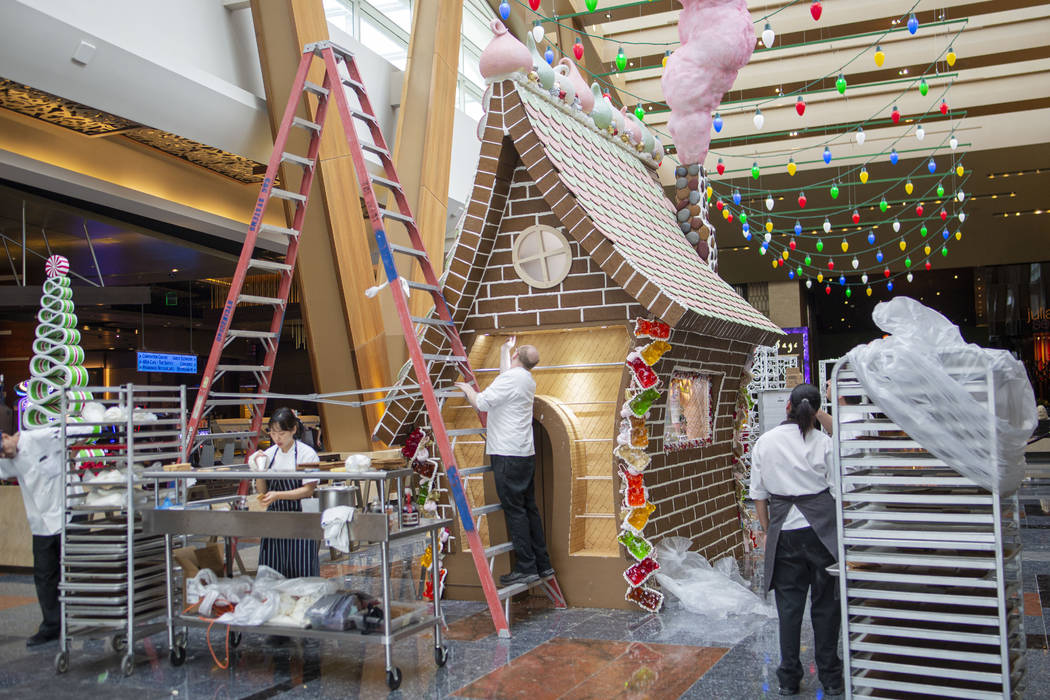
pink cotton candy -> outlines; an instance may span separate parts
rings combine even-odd
[[[687,164],[702,163],[710,144],[712,115],[735,80],[739,71],[750,59],[756,41],[751,17],[747,9],[746,0],[680,0],[683,6],[678,25],[681,46],[669,58],[661,81],[665,99],[671,109],[669,128],[678,151],[680,161]]]

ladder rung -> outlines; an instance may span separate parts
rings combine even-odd
[[[279,198],[298,202],[304,204],[307,198],[306,195],[277,188],[272,188],[270,192],[271,196]]]
[[[237,365],[233,364],[227,365],[221,364],[216,366],[216,370],[222,371],[243,372],[254,372],[269,371],[271,367],[263,365]]]
[[[435,292],[440,291],[440,287],[437,285],[433,285],[411,281],[407,281],[408,286],[413,289],[416,289]]]
[[[389,157],[389,151],[373,144],[365,143],[360,143],[362,149],[373,153],[379,156]]]
[[[286,152],[283,151],[281,161],[296,164],[304,167],[309,168],[314,166],[314,160],[306,157]]]
[[[300,234],[294,229],[285,227],[281,227],[269,224],[264,224],[260,226],[259,233],[271,233],[295,237]],[[253,265],[259,267],[266,267],[272,265],[276,265],[281,263],[271,263],[267,261],[260,265]]]
[[[501,554],[513,551],[514,547],[512,542],[508,542],[485,548],[485,558],[492,558]]]
[[[479,466],[459,469],[458,474],[462,476],[466,476],[483,473],[490,472],[492,471],[491,465],[481,465]]]
[[[373,175],[372,174],[369,178],[372,183],[381,185],[390,189],[399,190],[403,188],[400,183],[389,179]]]
[[[467,358],[463,356],[443,355],[437,354],[423,354],[422,356],[424,360],[428,361],[447,362],[464,362]],[[452,434],[451,430],[448,434]]]
[[[253,437],[259,434],[249,431],[236,431],[232,432],[222,432],[203,434],[198,434],[196,437],[197,441],[203,442],[209,440],[234,439],[238,439],[246,437]]]
[[[248,265],[250,268],[254,268],[286,272],[291,270],[292,266],[286,263],[259,259],[250,259]]]
[[[244,330],[234,329],[227,330],[227,337],[232,337],[266,339],[276,338],[277,334],[269,331]]]
[[[244,399],[210,399],[206,401],[206,406],[235,406],[249,404],[257,405],[262,404],[265,400],[261,398],[248,398]]]
[[[450,437],[453,437],[469,435],[480,435],[486,433],[486,428],[470,428],[466,429],[461,429],[449,430],[445,433]]]
[[[305,81],[303,88],[306,91],[311,92],[321,97],[326,97],[330,94],[328,89],[309,81]]]
[[[294,117],[293,120],[292,125],[302,128],[309,131],[320,132],[321,128],[320,124],[300,117]]]
[[[285,304],[285,300],[280,298],[242,294],[238,296],[237,303],[244,303],[267,304],[278,306]]]
[[[434,391],[435,397],[441,398],[456,397],[462,398],[463,394],[461,390],[457,388],[448,388],[444,389],[435,389]]]
[[[410,247],[389,243],[388,246],[392,252],[400,253],[417,257],[426,257],[426,252]]]
[[[414,221],[413,217],[393,210],[381,209],[380,214],[382,217],[399,221],[406,223],[410,223]]]
[[[503,507],[497,503],[495,504],[489,504],[472,509],[471,512],[475,518],[495,512],[500,511]]]
[[[415,317],[410,317],[410,320],[414,323],[428,325],[450,327],[455,325],[452,321],[446,321],[442,319],[438,319]]]
[[[365,86],[361,83],[350,78],[343,78],[341,81],[343,85],[350,87],[360,92],[365,92]]]
[[[356,118],[368,123],[373,124],[379,123],[375,116],[356,110],[351,109],[350,112],[352,117]]]

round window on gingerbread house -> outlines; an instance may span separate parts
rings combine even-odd
[[[535,224],[518,234],[513,243],[512,256],[514,267],[519,277],[529,285],[536,288],[551,288],[561,283],[567,275],[571,266],[572,255],[569,243],[559,231],[549,226]]]

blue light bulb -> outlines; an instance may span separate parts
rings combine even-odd
[[[742,199],[739,190],[735,190],[732,194],[732,198],[735,205],[740,205]]]
[[[802,231],[802,227],[799,221],[796,221],[794,227],[794,231],[796,235],[801,235]]]
[[[945,228],[942,232],[942,236],[944,240],[948,240],[950,238],[950,234],[947,228]]]
[[[500,3],[499,8],[499,12],[501,19],[505,21],[509,18],[511,10],[510,6],[508,2],[505,1]]]
[[[887,284],[887,289],[888,291],[892,291],[893,287],[893,285],[892,281],[888,281]]]
[[[544,56],[545,60],[547,61],[549,65],[552,65],[555,57],[552,48],[548,47],[545,51]]]
[[[713,127],[716,133],[720,132],[723,127],[723,121],[719,114],[715,113],[713,120]]]
[[[894,148],[889,157],[891,164],[896,165],[899,160],[899,156],[896,150]]]
[[[795,274],[794,270],[789,270],[788,275],[790,280],[795,278]]]
[[[845,286],[846,280],[847,279],[843,276],[845,275],[840,275],[839,279],[839,283],[841,286]]]
[[[745,237],[748,241],[752,240],[752,234],[749,233],[745,233]]]
[[[832,156],[829,146],[825,146],[823,153],[823,159],[826,164],[828,164],[831,162]]]
[[[745,234],[749,232],[749,224],[747,223],[743,223],[742,226],[742,230]]]
[[[916,17],[913,12],[909,18],[907,22],[907,28],[910,34],[915,35],[919,26],[918,21]]]
[[[869,231],[867,238],[869,245],[873,245],[874,244],[876,239],[875,235],[873,231]]]
[[[928,164],[928,169],[931,174],[935,173],[937,168],[936,162],[932,156]]]
[[[884,258],[883,254],[881,250],[878,250],[876,254],[876,258],[879,263],[881,263],[882,262]]]

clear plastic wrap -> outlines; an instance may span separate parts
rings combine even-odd
[[[964,341],[957,327],[939,313],[906,296],[879,303],[873,313],[873,321],[890,336],[854,348],[848,354],[850,367],[873,402],[894,422],[925,449],[983,487],[1009,494],[1017,489],[1024,474],[1024,448],[1037,423],[1034,394],[1023,364],[1004,350],[987,349]],[[990,381],[994,387],[995,398],[994,415],[971,393]]]
[[[776,616],[775,608],[750,590],[737,571],[733,560],[721,560],[713,566],[700,554],[690,551],[691,541],[687,538],[672,536],[663,538],[656,546],[660,569],[654,574],[663,590],[680,600],[683,607],[691,612],[724,620],[729,615],[759,615],[772,618]]]
[[[233,611],[224,614],[216,620],[221,623],[249,626],[256,626],[264,624],[279,613],[280,605],[280,594],[274,590],[270,590],[263,592],[255,591],[239,602]]]

